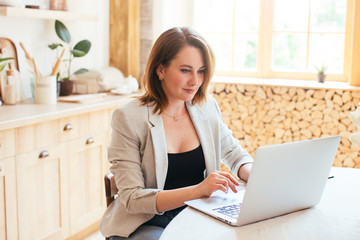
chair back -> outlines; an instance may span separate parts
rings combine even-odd
[[[104,176],[105,189],[105,193],[107,205],[107,208],[115,198],[118,192],[117,185],[116,187],[115,179],[114,175],[110,172]]]
[[[105,192],[107,207],[110,205],[115,198],[118,192],[117,185],[116,187],[115,179],[114,175],[110,172],[104,176],[105,190]],[[105,239],[108,240],[110,239],[106,237]]]

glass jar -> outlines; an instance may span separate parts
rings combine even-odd
[[[50,0],[50,10],[56,10],[63,11],[67,11],[67,0]]]
[[[5,104],[13,105],[16,104],[16,79],[15,74],[13,70],[7,70],[6,73],[6,78],[4,92],[4,97],[3,99]]]

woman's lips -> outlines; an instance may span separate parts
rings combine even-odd
[[[187,93],[191,94],[195,92],[195,90],[191,89],[184,89]]]

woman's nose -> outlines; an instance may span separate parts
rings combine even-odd
[[[197,84],[199,80],[197,74],[192,74],[190,81],[189,79],[189,84],[190,86],[194,86],[197,85]]]

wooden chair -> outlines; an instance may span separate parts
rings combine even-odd
[[[114,175],[110,172],[104,176],[105,190],[105,194],[106,198],[107,206],[108,207],[116,197],[118,190],[115,181]]]
[[[108,207],[117,196],[118,190],[115,182],[115,178],[113,174],[110,172],[104,176],[105,189],[105,193],[107,206]],[[104,238],[107,240],[109,240],[109,238]]]

